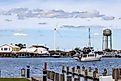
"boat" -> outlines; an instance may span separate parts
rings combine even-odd
[[[89,30],[89,44],[88,42],[89,46],[88,47],[84,47],[80,52],[79,54],[75,54],[77,55],[73,57],[75,59],[81,61],[100,61],[103,55],[103,53],[95,52],[93,47],[91,46],[90,35],[90,27]]]
[[[80,56],[78,58],[79,61],[100,61],[102,57],[102,55],[97,54],[93,52],[88,53],[90,54],[83,54]]]
[[[94,51],[93,48],[94,47],[84,47],[82,51],[81,52],[77,54],[77,52],[73,57],[74,59],[80,61],[100,61],[103,55],[103,52],[98,51]]]
[[[51,55],[51,57],[56,58],[62,57],[60,56],[62,55],[53,54],[55,55]]]

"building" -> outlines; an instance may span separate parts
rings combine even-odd
[[[48,50],[50,49],[44,46],[38,45],[32,45],[32,46],[28,48],[24,48],[19,51],[19,52],[23,52],[26,53],[24,52],[29,53],[42,54],[49,54]]]
[[[0,46],[0,54],[1,52],[4,53],[17,52],[20,50],[20,47],[10,44],[11,45],[7,44],[3,44],[5,45]]]

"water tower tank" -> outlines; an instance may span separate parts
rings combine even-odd
[[[104,30],[103,31],[103,35],[106,36],[111,36],[112,32],[111,29],[106,29]]]

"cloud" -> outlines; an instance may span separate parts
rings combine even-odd
[[[44,22],[39,22],[38,24],[43,25],[48,24]]]
[[[15,33],[12,35],[17,36],[27,36],[29,34],[21,33]]]
[[[104,28],[104,26],[98,25],[81,25],[77,26],[69,25],[63,25],[59,27],[62,28],[67,28],[71,29],[72,27],[72,29],[77,28],[93,28],[91,27],[95,28],[94,27],[100,28]]]
[[[36,9],[31,9],[31,10],[27,8],[13,8],[11,9],[6,11],[6,10],[1,11],[0,14],[3,15],[9,16],[12,15],[16,15],[17,18],[21,20],[28,18],[91,18],[98,17],[96,18],[101,17],[105,15],[101,15],[99,11],[93,10],[95,11],[75,11],[69,12],[62,10],[50,10],[46,11],[38,8]]]
[[[116,18],[112,16],[103,16],[102,19],[107,20],[114,20]]]

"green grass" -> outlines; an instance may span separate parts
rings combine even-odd
[[[0,78],[0,81],[30,81],[28,79],[22,78]]]

